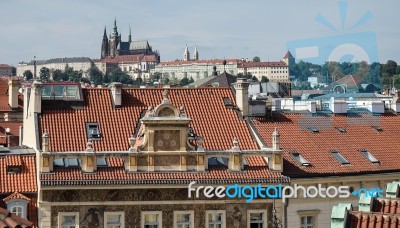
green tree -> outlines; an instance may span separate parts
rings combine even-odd
[[[158,82],[162,77],[162,73],[158,72],[154,72],[156,73],[151,74],[149,79],[151,83],[156,82]]]
[[[91,81],[96,85],[96,86],[101,84],[103,83],[103,79],[104,75],[103,74],[96,66],[91,66],[93,67],[89,68],[88,72],[90,80]]]
[[[189,79],[186,77],[185,77],[181,79],[179,83],[181,86],[184,86],[189,84]]]
[[[40,79],[45,82],[46,81],[48,81],[50,76],[50,72],[48,68],[44,67],[43,66],[40,70],[39,75],[40,73]]]
[[[189,84],[194,83],[194,81],[193,77],[190,77],[189,82]]]
[[[254,57],[253,58],[253,62],[260,62],[260,57],[256,56]]]
[[[56,81],[67,81],[68,79],[68,78],[64,72],[58,69],[54,71],[53,74],[53,80]]]
[[[262,83],[267,82],[269,82],[269,80],[266,76],[262,76],[261,81]]]
[[[122,71],[118,68],[112,70],[109,75],[110,82],[120,82],[124,84],[133,84],[133,81],[131,77],[126,73]]]
[[[33,77],[33,73],[29,70],[25,70],[27,71],[24,71],[23,75],[24,79],[28,81],[32,79]]]
[[[383,65],[383,69],[381,70],[383,70],[382,74],[386,74],[391,77],[392,76],[396,74],[397,68],[397,64],[396,62],[392,60],[388,60],[386,64]]]

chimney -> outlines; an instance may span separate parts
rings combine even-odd
[[[283,170],[282,152],[280,148],[280,135],[277,129],[276,127],[272,135],[272,147],[273,151],[271,156],[272,156],[269,162],[268,163],[270,169],[274,171],[278,171],[282,172]]]
[[[233,146],[231,150],[231,153],[229,158],[228,167],[230,171],[241,171],[242,165],[242,158],[240,154],[242,152],[239,146],[239,143],[236,137],[234,137],[233,142]]]
[[[234,85],[236,92],[236,103],[241,112],[243,116],[248,116],[249,112],[249,108],[248,93],[249,83],[243,78],[238,78],[236,83]]]
[[[41,97],[42,87],[42,83],[40,82],[33,82],[31,86],[31,97],[33,97],[33,100],[31,100],[29,105],[34,107],[32,109],[33,113],[41,113],[41,101],[42,101]]]
[[[125,167],[126,171],[131,172],[135,172],[137,171],[137,167],[138,153],[137,149],[134,147],[137,139],[132,136],[133,137],[129,138],[129,144],[130,146],[129,150],[128,159],[125,159]]]
[[[45,130],[42,136],[42,153],[40,154],[41,160],[40,158],[41,167],[41,171],[44,172],[51,172],[53,169],[53,158],[50,153],[49,150],[49,136],[47,130]]]
[[[114,108],[121,108],[122,104],[122,83],[116,82],[115,82],[111,84],[111,90],[112,98],[114,106]]]
[[[8,96],[9,106],[13,109],[17,109],[18,107],[18,97],[19,81],[17,80],[10,79],[8,83],[9,87],[8,92]]]
[[[272,135],[272,144],[273,150],[280,150],[280,145],[279,147],[280,139],[280,135],[276,127]]]
[[[97,159],[96,154],[93,149],[93,145],[91,141],[88,141],[87,143],[87,147],[85,153],[82,158],[82,172],[87,173],[92,173],[97,171]]]

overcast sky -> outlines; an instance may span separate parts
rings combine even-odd
[[[339,0],[292,0],[288,1],[268,0],[195,0],[120,0],[116,1],[106,0],[42,0],[38,1],[24,0],[0,0],[0,63],[15,65],[19,62],[32,60],[34,55],[38,59],[45,59],[61,57],[82,57],[99,58],[104,25],[109,33],[112,29],[114,18],[117,19],[118,30],[122,35],[123,40],[127,42],[130,25],[132,29],[133,40],[147,39],[152,47],[160,52],[162,61],[181,59],[186,43],[192,55],[194,45],[197,45],[201,59],[220,58],[251,58],[258,55],[262,61],[273,61],[281,59],[288,48],[288,43],[298,40],[324,40],[324,37],[343,35],[351,33],[372,32],[376,38],[376,43],[372,44],[372,49],[376,48],[379,61],[384,63],[390,58],[400,63],[400,46],[399,42],[400,32],[400,0],[347,0],[347,14],[340,16]],[[351,29],[363,17],[361,24]],[[342,27],[341,19],[345,19]]]

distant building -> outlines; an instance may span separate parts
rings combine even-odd
[[[352,75],[347,75],[343,77],[334,82],[325,88],[324,89],[325,93],[372,93],[376,91],[379,91],[380,89],[377,84],[368,83],[364,83],[362,78]]]
[[[322,76],[322,75],[318,73],[313,75],[309,77],[308,76],[308,81],[310,84],[310,86],[314,88],[315,87],[324,86],[328,85],[325,83],[327,83],[326,76]]]
[[[7,75],[11,76],[12,74],[12,66],[5,64],[0,64],[0,75]]]
[[[64,71],[67,65],[77,71],[82,71],[85,77],[87,72],[94,64],[90,58],[86,57],[74,57],[70,58],[64,57],[66,58],[57,58],[46,60],[33,60],[27,63],[26,62],[22,62],[17,65],[17,76],[22,77],[24,72],[27,70],[30,70],[34,76],[39,77],[40,68],[45,67],[49,69],[51,73],[56,70]],[[35,67],[35,61],[36,63],[36,70]]]
[[[106,28],[104,29],[104,33],[102,41],[101,50],[101,59],[112,58],[117,56],[126,55],[152,55],[156,56],[157,61],[160,62],[160,57],[158,52],[153,50],[149,44],[147,40],[136,41],[132,41],[131,31],[129,31],[129,36],[127,42],[123,41],[121,35],[118,31],[116,21],[115,19],[113,31],[108,38],[107,35]]]
[[[288,51],[281,61],[271,62],[247,62],[243,61],[238,68],[238,73],[246,74],[250,74],[258,78],[258,80],[261,80],[263,76],[267,77],[271,82],[289,82],[289,66],[294,63],[294,58],[289,51]]]

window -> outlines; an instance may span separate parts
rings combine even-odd
[[[314,127],[310,127],[309,129],[313,134],[318,133],[319,133],[319,130],[318,129]]]
[[[346,129],[342,127],[337,127],[336,129],[341,133],[346,133]]]
[[[141,215],[142,223],[142,227],[147,228],[162,228],[162,212],[160,211],[154,211],[150,212],[142,212],[142,217]]]
[[[226,227],[225,220],[225,211],[206,211],[206,227],[209,228],[224,228]]]
[[[343,165],[347,164],[351,164],[346,160],[348,159],[346,159],[337,151],[332,151],[332,155]]]
[[[300,227],[303,228],[317,228],[318,215],[320,212],[320,210],[300,210],[302,211],[297,211],[298,216],[299,214],[300,220]]]
[[[15,206],[11,208],[11,213],[13,213],[18,216],[23,217],[23,207],[21,206]]]
[[[302,216],[301,219],[301,226],[299,227],[304,228],[313,228],[315,227],[314,223],[315,225],[315,220],[313,216]]]
[[[300,165],[305,166],[311,166],[311,163],[305,159],[302,155],[297,152],[293,152],[292,155],[293,157]]]
[[[174,214],[174,228],[194,228],[194,219],[193,221],[194,215],[194,211],[175,211]]]
[[[104,223],[106,228],[123,228],[124,226],[124,212],[104,212]]]
[[[362,149],[360,151],[363,156],[368,159],[371,163],[375,164],[379,164],[381,162],[373,156],[369,151]]]
[[[268,226],[267,221],[267,211],[263,210],[248,210],[247,213],[248,222],[247,227],[250,228],[265,228]]]
[[[58,216],[58,227],[61,228],[78,228],[79,226],[79,213],[77,212],[60,212]]]
[[[88,139],[95,140],[100,140],[100,136],[101,137],[98,123],[86,123],[86,127]]]

